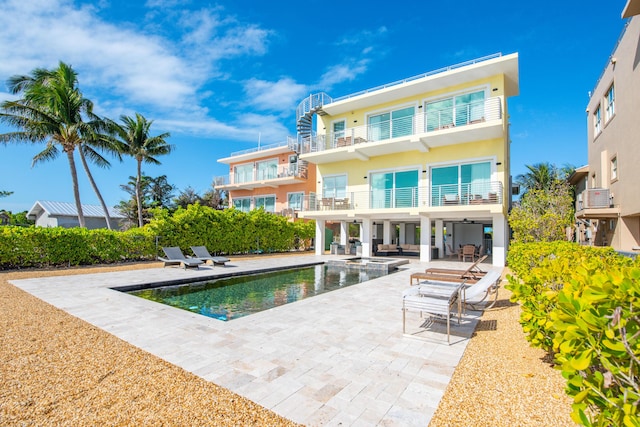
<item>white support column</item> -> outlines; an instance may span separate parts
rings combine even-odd
[[[316,223],[315,244],[315,255],[324,255],[325,235],[325,220],[316,219]]]
[[[362,222],[358,224],[359,230],[358,239],[361,241],[363,241],[363,224]]]
[[[362,220],[361,233],[362,257],[372,257],[372,220],[365,218]]]
[[[400,223],[399,226],[399,244],[403,244],[407,243],[406,240],[406,224],[404,223]]]
[[[345,246],[348,240],[348,223],[345,221],[341,221],[340,224],[340,244]]]
[[[507,223],[504,215],[500,214],[495,214],[493,217],[493,222],[492,226],[493,232],[492,260],[493,266],[504,267],[506,263],[507,231]]]
[[[420,217],[420,262],[429,262],[431,259],[431,219],[427,217]]]
[[[383,223],[383,242],[384,244],[388,244],[392,243],[391,236],[391,222],[388,220],[384,220]]]
[[[445,258],[444,241],[444,224],[442,219],[436,219],[435,222],[435,245],[438,249],[440,258]]]

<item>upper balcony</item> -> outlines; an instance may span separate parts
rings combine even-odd
[[[589,188],[577,195],[576,206],[576,217],[583,219],[592,219],[617,218],[620,212],[620,209],[614,205],[614,197],[609,189],[597,188]]]
[[[305,160],[318,164],[356,159],[367,160],[371,157],[412,150],[427,151],[431,148],[462,143],[503,137],[504,130],[502,108],[502,97],[493,97],[482,101],[438,110],[433,110],[367,125],[348,128],[342,131],[307,137],[300,141],[298,149]]]
[[[254,167],[251,171],[235,173],[228,175],[215,177],[214,180],[216,189],[225,190],[251,190],[257,188],[269,187],[274,188],[281,186],[301,183],[307,181],[308,171],[308,167],[307,162],[299,161],[295,164],[279,165],[275,168],[260,170]]]

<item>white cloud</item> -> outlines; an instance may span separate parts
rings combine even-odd
[[[265,110],[288,112],[292,111],[303,96],[308,92],[308,88],[304,85],[297,83],[292,78],[282,78],[276,82],[272,82],[256,79],[251,79],[245,82],[245,91],[248,102],[252,104],[256,109]]]
[[[367,68],[368,60],[363,59],[355,63],[349,64],[339,64],[331,67],[322,75],[318,86],[325,89],[322,90],[329,90],[336,84],[348,81],[353,81],[357,76],[366,72]]]

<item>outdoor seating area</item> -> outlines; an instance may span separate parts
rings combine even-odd
[[[498,296],[498,289],[501,279],[501,272],[497,270],[483,271],[477,265],[487,257],[483,256],[466,269],[429,268],[423,273],[413,273],[410,277],[410,288],[403,291],[403,334],[406,334],[406,312],[411,310],[420,312],[421,316],[425,313],[434,318],[446,320],[447,342],[451,343],[450,319],[454,313],[453,308],[457,306],[456,312],[459,325],[462,314],[470,307],[474,310],[483,310],[491,307],[496,303]],[[423,325],[430,325],[428,321]],[[492,295],[494,300],[489,301]]]
[[[190,268],[194,268],[199,269],[200,266],[209,262],[214,266],[224,266],[231,260],[222,256],[215,256],[211,255],[205,246],[190,246],[194,256],[185,256],[180,247],[161,247],[166,257],[159,257],[159,260],[163,262],[163,267],[170,266],[180,266],[185,269]]]

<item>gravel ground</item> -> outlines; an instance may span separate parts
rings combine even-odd
[[[244,398],[145,352],[10,285],[8,280],[44,276],[80,274],[158,267],[158,262],[117,266],[0,273],[0,426],[74,426],[97,425],[119,426],[130,425],[177,426],[188,425],[227,426],[231,425],[286,426],[295,424]],[[486,312],[458,367],[430,426],[574,426],[569,416],[571,400],[563,393],[564,382],[559,372],[543,361],[544,353],[528,346],[518,323],[519,307],[508,302],[508,292],[501,288],[499,306]]]

